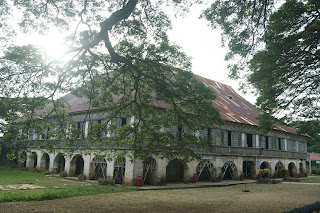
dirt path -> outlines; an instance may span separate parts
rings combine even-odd
[[[30,190],[37,189],[44,189],[45,187],[29,184],[13,184],[11,185],[0,185],[0,190],[17,190],[15,189],[22,190],[28,190],[32,189]]]
[[[201,213],[206,212],[265,212],[269,213],[286,211],[320,201],[320,186],[316,185],[300,184],[251,184],[246,187],[251,191],[242,193],[243,185],[224,187],[189,189],[154,191],[142,191],[122,193],[109,194],[77,197],[47,201],[4,203],[0,204],[0,212],[97,212],[191,212]]]

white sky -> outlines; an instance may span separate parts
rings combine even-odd
[[[239,84],[237,81],[231,80],[228,77],[227,63],[224,59],[224,57],[227,52],[227,48],[221,48],[221,38],[220,33],[222,32],[218,29],[213,30],[208,24],[210,23],[203,19],[199,19],[201,12],[207,5],[194,5],[189,13],[184,17],[175,18],[171,17],[173,28],[169,33],[169,37],[171,41],[182,47],[183,50],[187,55],[192,57],[193,72],[201,76],[226,84],[230,86],[251,103],[255,103],[256,99],[250,92],[244,94],[238,90]],[[17,40],[26,43],[32,43],[45,48],[49,53],[49,55],[55,58],[60,57],[62,53],[66,51],[66,47],[63,43],[62,37],[60,37],[58,31],[52,31],[45,38],[37,34]]]
[[[224,57],[228,50],[227,48],[221,48],[221,31],[218,29],[213,30],[208,24],[210,23],[203,19],[198,19],[204,7],[202,6],[194,5],[189,13],[184,18],[173,18],[172,21],[173,29],[169,33],[170,39],[183,48],[183,50],[187,55],[192,57],[193,72],[203,77],[226,84],[230,86],[251,103],[255,103],[256,99],[253,94],[250,93],[244,94],[238,90],[239,84],[237,81],[228,79],[227,61],[224,61]]]

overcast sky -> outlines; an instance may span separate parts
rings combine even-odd
[[[224,59],[224,57],[227,52],[227,48],[221,48],[221,38],[220,33],[222,32],[218,29],[213,30],[208,24],[210,23],[203,19],[198,19],[204,6],[200,6],[194,5],[189,13],[183,18],[172,18],[173,29],[169,33],[170,39],[183,48],[184,51],[187,55],[192,57],[193,71],[194,73],[209,79],[217,81],[226,84],[230,86],[251,103],[255,103],[256,99],[251,93],[244,94],[238,90],[239,84],[237,81],[231,80],[228,77],[227,63]]]
[[[205,5],[193,5],[190,12],[184,17],[175,18],[171,16],[173,28],[169,33],[169,37],[173,42],[182,47],[184,52],[189,56],[192,57],[193,72],[203,77],[223,83],[230,86],[251,103],[255,103],[256,99],[251,93],[244,94],[238,90],[239,85],[237,81],[231,80],[228,77],[227,62],[224,61],[224,57],[227,52],[227,49],[221,47],[221,38],[220,33],[222,32],[218,29],[213,30],[208,24],[210,23],[203,19],[199,19],[202,10],[208,6]],[[35,34],[26,37],[24,36],[17,40],[23,43],[35,43],[35,44],[45,48],[50,52],[50,55],[56,57],[61,56],[61,53],[67,50],[64,44],[61,36],[58,31],[52,31],[45,37]]]

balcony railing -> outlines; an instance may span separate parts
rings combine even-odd
[[[219,146],[215,146],[212,151],[202,150],[197,153],[208,155],[230,156],[263,157],[289,158],[294,159],[307,159],[307,153],[291,152],[287,151],[275,150],[264,149],[260,148],[242,147]],[[20,147],[37,148],[65,148],[65,143],[61,141],[59,143],[55,140],[34,140],[32,141],[25,141],[19,142]],[[108,146],[102,146],[96,145],[92,143],[88,144],[86,140],[78,140],[76,144],[78,145],[75,148],[81,149],[90,147],[91,148],[97,148],[97,149],[101,148],[108,149]],[[121,147],[121,149],[126,149],[130,147]]]
[[[307,158],[307,153],[290,152],[288,151],[272,150],[259,148],[243,147],[238,147],[220,146],[216,146],[212,152],[208,153],[202,152],[204,154],[210,154],[219,155],[226,156],[224,155],[236,156],[240,156],[261,157],[271,157],[284,158],[305,159]]]

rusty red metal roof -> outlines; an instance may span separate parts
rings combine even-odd
[[[256,118],[260,113],[259,109],[239,95],[232,87],[219,82],[202,77],[198,75],[193,75],[196,79],[204,83],[215,91],[217,95],[217,99],[214,101],[213,105],[219,109],[222,119],[226,121],[254,126],[259,126],[259,122]],[[294,134],[297,134],[297,129],[287,126],[279,125],[274,129],[281,131]]]
[[[206,85],[214,90],[217,95],[217,99],[213,101],[213,104],[220,112],[222,119],[229,122],[244,124],[252,126],[259,126],[259,122],[256,118],[261,112],[252,104],[239,95],[233,88],[225,84],[196,75],[194,75],[195,78]],[[66,101],[69,106],[70,107],[65,110],[69,113],[79,113],[84,111],[93,110],[99,110],[98,108],[88,107],[90,106],[88,98],[82,97],[80,98],[70,93],[63,97]],[[297,134],[297,129],[282,125],[279,125],[274,129],[280,131],[295,134]],[[36,112],[36,115],[40,115],[46,111],[53,104],[49,104],[44,110],[40,110]],[[155,106],[162,108],[164,108],[166,104],[162,103],[154,102]]]

